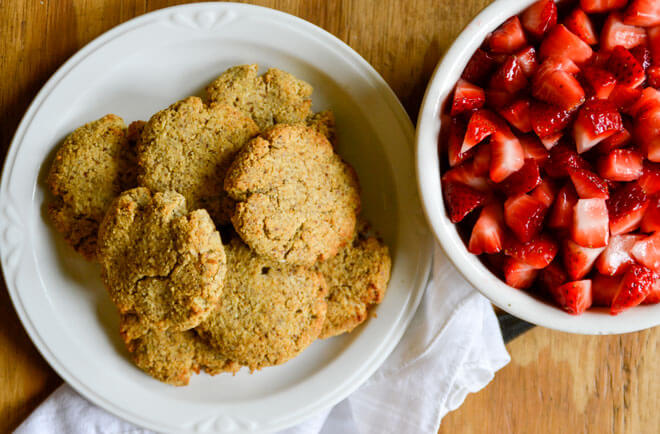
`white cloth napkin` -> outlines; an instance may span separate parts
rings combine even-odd
[[[436,433],[443,416],[460,406],[468,393],[478,392],[491,381],[495,372],[508,363],[510,359],[503,342],[498,323],[490,303],[467,283],[446,258],[440,248],[436,245],[433,272],[420,307],[398,346],[386,361],[365,384],[335,407],[327,410],[292,428],[285,430],[280,434],[391,433]],[[119,419],[91,403],[65,384],[58,389],[19,426],[15,433],[26,434],[148,433],[152,432]]]

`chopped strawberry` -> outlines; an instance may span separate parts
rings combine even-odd
[[[610,224],[610,231],[613,236],[630,232],[638,228],[649,204],[648,197],[637,183],[630,183],[614,191],[611,197],[607,202]]]
[[[533,268],[540,269],[544,268],[550,264],[558,253],[559,247],[558,242],[548,235],[540,235],[540,236],[526,243],[522,243],[515,239],[511,238],[505,243],[504,254],[533,267]]]
[[[648,68],[647,73],[647,81],[649,85],[655,88],[660,88],[660,66],[652,66]]]
[[[655,233],[637,242],[631,250],[631,254],[639,263],[644,265],[657,273],[660,273],[660,232],[655,232]]]
[[[503,246],[504,232],[504,221],[501,203],[491,203],[483,208],[477,221],[473,227],[469,243],[468,250],[472,253],[478,255],[485,253],[492,254],[500,252]]]
[[[541,139],[549,137],[561,132],[569,123],[571,119],[571,112],[565,110],[558,107],[547,104],[536,102],[532,102],[530,108],[530,119],[533,130]]]
[[[557,23],[557,8],[553,0],[540,0],[533,4],[524,11],[521,16],[522,24],[525,30],[534,37],[539,39],[550,29]]]
[[[642,188],[647,195],[651,195],[660,192],[660,164],[650,163],[652,162],[645,161],[644,164],[643,174],[638,181],[638,183]]]
[[[548,179],[546,178],[541,180],[541,183],[529,194],[543,204],[546,208],[550,208],[554,202],[555,197],[557,193],[557,189],[554,183]]]
[[[612,48],[612,53],[608,62],[608,68],[615,76],[618,84],[629,87],[637,87],[645,81],[645,72],[643,67],[633,55],[627,49],[620,45],[619,45]]]
[[[601,177],[614,181],[632,181],[641,177],[643,172],[643,157],[638,151],[627,149],[615,149],[606,156],[600,158],[598,162],[598,172]]]
[[[491,148],[491,160],[489,173],[490,179],[497,183],[502,181],[512,174],[521,169],[524,164],[524,152],[519,140],[510,130],[507,125],[501,125],[491,138],[490,146]]]
[[[474,160],[466,162],[455,167],[446,172],[442,177],[443,183],[452,182],[457,182],[479,191],[486,192],[490,190],[489,180],[483,176],[485,173],[479,173],[475,168]]]
[[[500,115],[521,132],[530,132],[532,129],[530,118],[530,100],[524,98],[515,101],[508,106],[498,111]]]
[[[660,26],[655,26],[647,29],[648,39],[648,43],[651,54],[652,64],[656,66],[660,66]]]
[[[626,4],[628,0],[580,0],[580,6],[585,12],[592,13],[597,13],[606,12],[611,10],[623,8]]]
[[[651,53],[649,49],[644,45],[639,45],[629,50],[630,52],[635,58],[639,63],[645,71],[651,66]]]
[[[636,117],[640,116],[647,112],[660,106],[660,91],[650,87],[646,87],[640,94],[636,102],[630,106],[629,110],[631,114]]]
[[[515,16],[510,18],[497,28],[490,36],[488,41],[491,51],[495,53],[512,53],[522,48],[528,44],[520,21],[518,17]]]
[[[463,71],[462,78],[472,83],[483,84],[492,73],[498,64],[489,53],[481,49],[477,49],[471,58]]]
[[[632,248],[636,242],[643,238],[643,235],[637,234],[625,234],[612,236],[606,249],[598,258],[595,265],[598,270],[601,274],[611,276],[619,274],[623,272],[631,265],[635,262],[630,253]]]
[[[649,294],[647,295],[642,304],[655,304],[660,303],[660,276],[656,273],[654,277],[654,281]]]
[[[639,305],[651,291],[654,281],[654,273],[646,267],[637,264],[630,267],[624,276],[619,288],[612,301],[610,313],[615,315],[629,308]]]
[[[490,167],[490,162],[491,158],[490,153],[490,143],[483,143],[476,148],[475,147],[476,151],[472,160],[472,169],[473,173],[477,176],[484,177],[488,174]]]
[[[543,167],[549,158],[549,153],[543,145],[536,136],[528,134],[519,136],[519,140],[523,148],[525,158],[528,159],[530,158],[536,160],[539,166],[539,167]]]
[[[463,184],[456,182],[446,182],[443,186],[444,194],[446,203],[449,213],[450,220],[454,223],[461,221],[465,216],[485,202],[487,198],[485,194]]]
[[[636,46],[644,44],[647,39],[647,34],[644,28],[624,24],[621,13],[613,12],[607,18],[601,32],[600,45],[602,50],[611,51],[617,46],[622,46],[628,50]]]
[[[629,113],[631,107],[639,98],[642,92],[641,89],[635,88],[631,88],[626,86],[620,85],[615,85],[608,99],[610,101],[616,106],[618,110],[625,113]]]
[[[588,309],[592,304],[592,281],[588,279],[586,280],[574,281],[563,284],[553,290],[552,293],[555,299],[566,312],[575,315],[579,315]]]
[[[503,108],[513,103],[517,96],[503,89],[488,88],[486,91],[486,104],[490,107],[498,110]]]
[[[571,237],[573,241],[582,246],[591,248],[604,247],[608,244],[610,232],[608,211],[605,199],[591,198],[593,199],[579,199],[574,208],[573,217],[573,223],[571,227]]]
[[[553,27],[541,43],[539,50],[540,59],[545,59],[549,57],[560,56],[567,57],[572,60],[577,64],[583,64],[592,56],[593,51],[589,45],[574,33],[568,30],[564,25],[560,24]]]
[[[486,109],[479,109],[472,114],[468,123],[466,132],[460,152],[464,153],[468,151],[486,138],[493,134],[498,129],[499,122],[494,113]]]
[[[507,199],[504,205],[505,222],[521,242],[527,242],[531,240],[539,234],[541,230],[547,209],[542,203],[528,195],[522,193],[522,195],[511,197]]]
[[[447,147],[449,163],[451,167],[453,167],[471,158],[474,153],[472,149],[465,153],[460,152],[463,142],[466,130],[466,123],[460,118],[451,118],[447,140],[448,144]]]
[[[521,66],[515,56],[510,56],[497,70],[490,80],[490,87],[498,90],[502,89],[509,93],[513,94],[523,89],[528,86],[528,82],[526,76],[523,71]]]
[[[631,2],[625,11],[624,16],[624,24],[646,27],[656,26],[660,24],[660,5],[657,0],[632,0]]]
[[[573,218],[574,208],[578,200],[577,194],[571,184],[567,183],[560,190],[552,207],[547,223],[548,227],[560,229],[569,229],[573,223]]]
[[[587,85],[586,88],[588,95],[592,95],[600,99],[607,99],[612,92],[616,84],[616,79],[612,73],[603,69],[587,66],[582,71],[584,79]]]
[[[557,145],[562,138],[564,133],[560,131],[560,132],[547,136],[543,137],[539,137],[539,139],[545,148],[548,150],[552,149],[555,145]]]
[[[537,71],[538,65],[535,48],[533,46],[529,46],[519,51],[514,55],[516,59],[520,65],[525,75],[529,77],[533,75]]]
[[[570,240],[565,240],[563,252],[563,260],[566,272],[567,272],[570,278],[575,280],[580,279],[587,275],[592,269],[599,255],[604,251],[605,247],[593,248],[584,247]]]
[[[620,131],[623,127],[621,115],[613,104],[607,100],[591,99],[581,106],[578,112],[573,128],[573,136],[577,146],[578,153],[583,153],[590,149],[601,141]]]
[[[624,126],[622,130],[605,139],[598,144],[597,148],[599,152],[605,154],[609,154],[613,150],[621,147],[626,146],[631,143],[632,139],[632,135],[629,130],[632,130],[632,124],[627,124],[628,122],[625,118],[623,124]]]
[[[541,270],[539,276],[539,280],[542,286],[551,293],[558,287],[569,280],[569,278],[562,265],[556,260],[549,265],[545,268]]]
[[[485,93],[483,89],[463,79],[459,79],[455,88],[451,111],[451,115],[455,116],[461,113],[468,112],[481,108],[485,102]]]
[[[596,273],[592,279],[592,286],[593,306],[610,307],[615,296],[620,287],[621,279],[618,277],[611,277]]]
[[[507,257],[504,263],[503,270],[506,284],[515,288],[522,289],[531,287],[535,280],[538,274],[538,270],[522,262],[510,257]]]
[[[635,128],[634,135],[642,151],[646,153],[648,160],[655,162],[660,162],[660,106],[646,110],[635,119]]]
[[[565,18],[564,23],[567,29],[578,36],[586,43],[590,45],[594,45],[598,43],[598,39],[590,19],[586,13],[581,8],[576,8]]]
[[[545,168],[546,173],[551,177],[558,178],[569,176],[568,168],[583,169],[587,169],[589,166],[587,162],[572,149],[562,143],[550,150],[550,158]]]
[[[497,186],[508,196],[514,196],[529,192],[538,186],[541,182],[541,178],[538,163],[533,159],[526,159],[523,166],[517,171],[509,176]]]
[[[532,86],[532,95],[536,98],[547,103],[555,105],[569,111],[573,110],[583,103],[585,98],[585,92],[575,77],[569,72],[557,68],[554,58],[550,58],[549,60],[542,63],[533,77]]]
[[[571,167],[567,167],[567,171],[569,175],[577,193],[580,198],[594,198],[607,199],[609,196],[608,188],[605,182],[595,174],[585,169]]]
[[[647,233],[657,232],[660,231],[660,194],[656,194],[655,196],[650,199],[649,205],[643,218],[641,224],[641,231]]]

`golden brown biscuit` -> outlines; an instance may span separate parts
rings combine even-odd
[[[258,128],[252,120],[241,112],[227,105],[217,104],[206,106],[198,97],[189,97],[152,116],[143,129],[138,147],[139,185],[155,191],[176,191],[183,195],[191,209],[205,208],[218,225],[229,223],[229,215],[234,203],[227,198],[223,190],[223,181],[225,173],[237,151],[258,132]]]
[[[318,263],[314,268],[323,274],[328,286],[327,302],[328,306],[326,318],[320,338],[326,338],[353,330],[356,326],[366,320],[368,311],[372,306],[381,302],[385,294],[390,275],[391,265],[391,260],[387,246],[375,236],[369,235],[369,227],[364,223],[351,244],[345,247],[334,257],[324,262]]]
[[[128,341],[143,335],[148,329],[182,331],[195,327],[213,310],[221,293],[226,267],[226,258],[220,236],[206,210],[187,211],[184,197],[175,192],[151,193],[147,188],[136,188],[122,193],[111,205],[99,229],[98,248],[98,257],[102,267],[102,279],[113,301],[125,319],[124,333]]]
[[[268,128],[277,123],[287,123],[291,124],[304,122],[310,115],[312,87],[307,83],[286,72],[273,68],[269,69],[264,75],[258,77],[258,65],[239,65],[230,68],[209,85],[206,90],[209,101],[228,104],[250,115],[257,124],[261,130]]]
[[[325,318],[326,306],[326,284],[320,273],[301,267],[272,262],[255,254],[237,238],[226,246],[228,271],[225,281],[225,287],[216,311],[196,329],[200,335],[227,357],[252,370],[283,363],[299,354],[319,335]]]
[[[336,127],[334,113],[330,110],[326,110],[314,114],[307,119],[306,124],[310,127],[328,138],[331,144],[336,145]]]
[[[278,124],[248,143],[237,155],[225,177],[225,189],[230,197],[238,202],[231,220],[236,231],[245,242],[259,254],[274,260],[310,266],[317,261],[330,258],[353,237],[357,214],[360,208],[359,188],[355,171],[335,153],[327,138],[307,126]]]
[[[56,229],[63,234],[67,243],[89,260],[95,260],[98,227],[109,205],[121,191],[135,186],[135,172],[134,143],[128,136],[124,121],[116,115],[110,114],[78,128],[66,138],[58,150],[50,170],[47,182],[55,200],[48,207],[49,215]]]

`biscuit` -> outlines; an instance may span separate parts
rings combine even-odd
[[[140,336],[150,329],[180,331],[195,327],[213,310],[221,293],[226,267],[226,258],[220,236],[206,210],[187,211],[184,197],[175,192],[151,193],[148,189],[139,187],[122,193],[111,205],[99,229],[98,256],[102,269],[102,279],[113,301],[126,321],[124,332],[128,341]]]
[[[48,186],[55,199],[48,207],[48,213],[56,229],[63,234],[65,241],[88,260],[95,260],[98,227],[109,205],[121,191],[136,186],[134,142],[128,137],[124,121],[116,115],[109,114],[101,118],[79,127],[65,139],[56,154],[47,179]]]
[[[258,132],[258,128],[252,120],[241,112],[227,105],[217,104],[206,106],[198,97],[189,97],[155,114],[145,125],[138,144],[139,184],[154,191],[176,191],[184,196],[191,209],[205,208],[218,225],[228,224],[233,202],[227,198],[223,190],[223,181],[225,173],[237,151]]]
[[[227,256],[227,273],[224,290],[216,310],[196,329],[201,336],[228,358],[253,370],[283,363],[303,351],[319,334],[325,319],[326,305],[326,284],[321,274],[306,268],[273,262],[257,255],[236,238],[225,246]]]
[[[356,215],[360,207],[359,189],[356,175],[352,168],[335,153],[327,138],[308,127],[279,124],[248,143],[239,153],[228,171],[225,181],[225,189],[230,197],[238,202],[231,220],[236,231],[245,242],[259,254],[276,261],[284,261],[295,264],[311,266],[317,261],[330,258],[353,237],[356,221]]]
[[[390,276],[391,266],[391,260],[387,246],[375,236],[369,235],[367,225],[361,225],[359,232],[351,244],[345,247],[334,257],[326,261],[316,264],[315,269],[323,274],[328,286],[327,306],[327,312],[320,338],[326,338],[350,331],[365,320],[370,307],[381,302],[385,294]]]
[[[269,69],[262,76],[258,76],[258,66],[253,64],[236,66],[229,69],[221,75],[206,88],[208,101],[228,104],[250,115],[262,131],[267,128],[278,123],[286,123],[291,124],[304,122],[310,116],[312,86],[288,73],[274,68]]]
[[[336,145],[336,127],[334,113],[330,110],[325,110],[311,115],[306,121],[307,126],[327,137],[331,144]]]

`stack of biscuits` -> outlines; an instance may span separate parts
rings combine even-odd
[[[212,375],[248,367],[251,371],[283,363],[299,354],[317,338],[326,338],[350,331],[366,319],[370,309],[384,298],[392,264],[387,248],[360,215],[359,185],[355,171],[335,152],[335,123],[332,111],[311,112],[312,86],[288,73],[274,68],[259,76],[257,65],[241,65],[229,69],[207,87],[205,98],[188,97],[153,115],[147,122],[137,121],[126,127],[122,118],[111,114],[75,129],[58,149],[47,180],[54,198],[49,205],[49,216],[68,244],[87,259],[100,263],[103,282],[120,314],[120,334],[135,364],[156,379],[174,385],[187,385],[192,373],[202,370]]]

